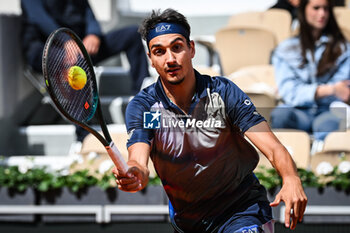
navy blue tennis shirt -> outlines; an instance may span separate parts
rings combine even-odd
[[[144,142],[151,146],[151,157],[156,171],[161,180],[165,190],[171,203],[170,215],[173,226],[181,232],[204,232],[214,228],[237,211],[258,201],[267,201],[265,189],[260,185],[253,172],[259,160],[259,155],[253,147],[244,137],[244,132],[253,126],[265,120],[256,110],[249,97],[232,82],[224,77],[213,77],[202,75],[195,71],[196,81],[196,89],[188,114],[185,113],[173,103],[166,95],[160,80],[143,90],[132,99],[126,110],[126,126],[130,137],[127,143],[128,147],[138,142]]]

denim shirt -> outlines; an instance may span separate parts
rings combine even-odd
[[[350,79],[350,44],[346,42],[346,46],[342,46],[342,54],[337,59],[334,67],[325,74],[319,77],[316,77],[318,64],[329,40],[327,36],[323,35],[316,43],[316,47],[313,55],[315,59],[313,61],[311,51],[307,51],[306,56],[308,63],[301,67],[300,66],[303,60],[301,52],[301,47],[299,37],[292,37],[280,43],[273,53],[272,58],[272,63],[275,69],[275,77],[278,87],[279,94],[282,98],[285,104],[295,107],[312,107],[321,106],[328,107],[331,102],[337,99],[335,96],[330,96],[315,100],[315,94],[317,87],[322,84],[331,84],[343,80]]]

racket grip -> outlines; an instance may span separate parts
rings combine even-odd
[[[106,149],[110,157],[117,168],[119,170],[125,173],[128,171],[128,166],[117,147],[115,146],[114,142],[111,142],[109,146],[106,146]]]

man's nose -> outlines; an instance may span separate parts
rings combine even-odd
[[[175,56],[171,50],[167,50],[166,55],[166,62],[169,63],[174,63],[176,61],[176,57]]]

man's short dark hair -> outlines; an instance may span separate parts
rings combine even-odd
[[[152,10],[152,12],[150,16],[144,19],[138,30],[141,35],[143,39],[147,41],[147,37],[150,30],[154,29],[157,24],[162,22],[167,23],[175,23],[180,25],[184,27],[189,32],[188,34],[190,35],[190,26],[185,16],[175,10],[168,8],[162,12],[159,10]],[[190,41],[189,38],[186,38],[188,45]]]

